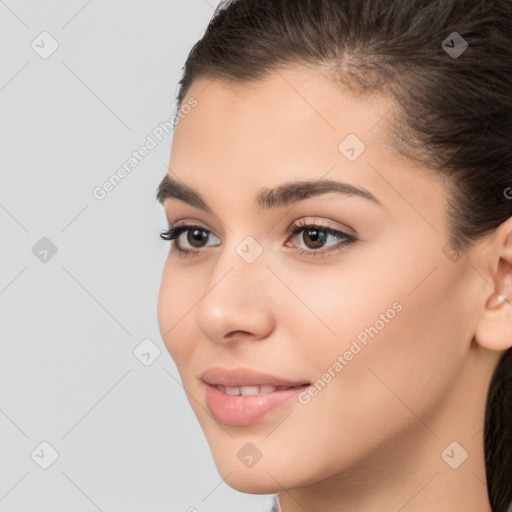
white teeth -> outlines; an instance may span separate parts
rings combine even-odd
[[[250,395],[255,395],[259,394],[259,386],[244,386],[239,388],[240,390],[240,394],[245,396]]]
[[[239,395],[248,396],[262,394],[268,394],[278,390],[290,388],[282,386],[278,387],[271,385],[252,386],[230,387],[225,387],[218,384],[217,388],[222,391],[229,395]]]

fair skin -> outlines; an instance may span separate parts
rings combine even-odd
[[[326,511],[490,512],[486,486],[482,431],[486,392],[500,354],[512,344],[512,217],[455,262],[442,251],[448,238],[445,216],[447,188],[440,178],[399,155],[385,134],[386,116],[394,103],[380,96],[359,98],[335,86],[331,80],[297,67],[273,74],[261,82],[242,85],[204,78],[195,80],[187,96],[196,98],[199,104],[179,122],[174,133],[168,176],[198,191],[214,214],[171,197],[163,202],[169,224],[200,224],[210,235],[202,247],[191,245],[192,236],[180,235],[181,246],[201,251],[191,258],[180,258],[173,246],[164,267],[158,303],[158,320],[164,342],[176,364],[192,408],[207,438],[217,469],[228,485],[247,494],[278,494],[283,512]],[[349,347],[359,333],[376,322],[397,301],[403,307],[307,405],[292,400],[251,425],[222,425],[208,412],[205,385],[198,377],[208,366],[245,367],[313,384]],[[329,179],[366,188],[380,201],[381,205],[362,197],[328,193],[272,209],[258,209],[256,193],[294,180]],[[315,246],[305,231],[286,239],[286,230],[298,219],[355,235],[356,241],[337,251],[325,253],[341,241],[329,235],[324,245]],[[349,161],[338,147],[348,134],[355,134],[367,147],[355,161]],[[455,470],[440,455],[455,440],[470,456]],[[235,250],[250,235],[264,251],[249,265]],[[236,453],[248,442],[255,444],[263,457],[251,468],[242,464]],[[508,298],[496,308],[491,304],[501,291]],[[314,257],[299,253],[300,249],[319,251]],[[458,448],[448,454],[460,458]]]

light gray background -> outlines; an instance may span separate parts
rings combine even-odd
[[[155,202],[155,190],[166,170],[173,133],[168,134],[104,200],[95,199],[91,191],[105,182],[142,145],[157,126],[174,114],[176,89],[187,54],[204,31],[218,0],[70,0],[64,1],[0,0],[0,232],[0,512],[80,512],[91,511],[134,512],[181,511],[216,512],[269,510],[271,496],[251,496],[231,489],[218,474],[206,441],[182,389],[178,373],[162,341],[157,322],[157,297],[162,270],[169,246],[157,236],[167,226],[162,208]],[[146,338],[162,351],[150,366],[145,366],[132,352]],[[44,59],[30,46],[34,40],[44,52],[50,48],[48,39],[41,41],[40,33],[46,31],[59,43],[56,51]],[[35,245],[45,236],[58,248],[54,256]],[[39,466],[52,456],[44,440],[60,454],[47,470]],[[37,258],[33,246],[42,251]]]

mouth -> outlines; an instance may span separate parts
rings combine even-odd
[[[269,384],[245,386],[232,387],[228,387],[220,385],[214,385],[218,390],[228,395],[235,396],[244,396],[265,395],[273,393],[277,391],[282,391],[289,390],[297,388],[305,388],[311,384],[307,383],[296,386],[276,386]]]
[[[309,384],[293,386],[275,386],[271,385],[228,387],[217,385],[206,384],[206,394],[205,399],[208,409],[214,418],[222,424],[234,426],[246,426],[254,424],[262,420],[271,413],[284,415],[284,406],[297,401],[298,395],[308,388]]]
[[[290,403],[312,383],[299,379],[285,379],[279,375],[266,373],[243,367],[230,368],[218,367],[210,367],[199,376],[206,388],[204,396],[208,410],[217,421],[227,425],[248,425],[258,422],[273,411],[277,414],[283,411],[285,404]]]

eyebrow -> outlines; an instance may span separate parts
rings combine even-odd
[[[283,207],[306,199],[310,197],[336,192],[344,195],[361,197],[383,206],[382,202],[377,199],[369,190],[352,184],[320,179],[316,180],[296,181],[283,184],[273,189],[263,189],[257,194],[256,201],[260,209],[269,209]],[[184,184],[171,179],[167,174],[161,182],[157,190],[156,199],[162,205],[168,199],[176,199],[209,213],[214,213],[206,202],[197,191]]]

